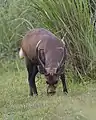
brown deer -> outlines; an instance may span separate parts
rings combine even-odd
[[[54,94],[56,91],[56,87],[60,76],[62,82],[63,88],[63,92],[68,93],[65,80],[65,76],[64,69],[66,57],[66,48],[64,42],[63,42],[57,38],[54,34],[47,30],[42,28],[37,28],[28,32],[23,39],[21,43],[21,47],[19,53],[20,58],[24,57],[26,62],[25,61],[28,73],[28,78],[30,89],[30,95],[33,95],[33,92],[36,96],[38,94],[35,82],[35,78],[37,73],[40,72],[40,73],[45,75],[47,86],[47,93],[50,94],[48,93]]]

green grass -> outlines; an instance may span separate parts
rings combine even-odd
[[[31,97],[27,94],[29,94],[29,88],[27,80],[27,73],[23,63],[23,61],[17,61],[13,62],[11,61],[0,63],[0,120],[96,120],[96,113],[95,115],[96,109],[96,84],[83,85],[81,84],[72,84],[67,78],[67,81],[69,93],[67,96],[63,94],[61,82],[59,82],[57,90],[57,93],[53,96],[47,96],[46,93],[46,85],[44,79],[44,77],[37,76],[36,81],[38,91],[39,95],[36,97]]]
[[[96,107],[96,82],[95,84],[96,76],[96,36],[93,25],[94,20],[90,23],[90,15],[89,11],[90,9],[88,5],[87,0],[76,0],[76,3],[74,3],[74,0],[47,0],[49,1],[43,0],[8,0],[6,1],[1,1],[0,4],[0,120],[96,120],[96,113],[95,115]],[[68,56],[66,68],[66,75],[69,94],[67,96],[63,94],[62,90],[62,86],[61,82],[59,82],[56,94],[53,96],[46,96],[46,86],[44,76],[37,75],[36,82],[39,95],[36,97],[29,97],[29,88],[27,80],[27,72],[24,66],[23,61],[19,61],[16,57],[17,53],[16,52],[20,42],[26,31],[27,31],[35,27],[43,27],[48,29],[61,38],[63,37],[67,44],[68,48]],[[95,0],[91,0],[94,2],[94,6],[96,7]],[[78,84],[81,78],[82,83]],[[2,59],[6,57],[6,61]],[[74,71],[73,66],[76,66]],[[94,82],[94,84],[91,83]]]

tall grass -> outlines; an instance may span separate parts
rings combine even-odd
[[[81,79],[82,79],[82,74],[85,75],[89,75],[90,77],[94,77],[95,76],[96,64],[96,35],[94,29],[94,20],[91,20],[92,13],[91,8],[88,2],[88,0],[8,0],[4,1],[0,1],[0,54],[0,59],[3,57],[8,56],[10,60],[11,55],[13,59],[16,54],[17,48],[19,47],[19,43],[26,31],[35,27],[43,27],[48,29],[58,36],[58,37],[63,38],[63,39],[66,43],[68,51],[68,55],[67,63],[72,64],[73,67]],[[94,10],[96,6],[95,0],[92,0],[92,3]]]
[[[72,63],[79,76],[81,76],[81,72],[82,73],[85,75],[96,70],[96,36],[94,30],[94,26],[92,22],[91,21],[91,14],[89,13],[92,13],[89,5],[88,0],[65,0],[67,1],[61,0],[47,0],[49,1],[43,0],[34,0],[34,7],[40,12],[42,16],[41,23],[42,21],[44,26],[52,31],[61,38],[62,38],[66,41],[69,55],[70,55],[69,59],[71,59],[71,63]],[[93,73],[92,76],[90,77],[93,77]],[[94,5],[96,5],[95,3]],[[39,20],[40,22],[40,19]],[[94,74],[95,76],[95,73]]]
[[[19,42],[22,38],[26,31],[33,28],[36,23],[36,21],[34,16],[35,12],[36,14],[35,9],[30,8],[30,3],[26,0],[6,0],[5,2],[3,1],[1,2],[0,7],[0,49],[1,55],[0,53],[0,58],[5,57],[6,55],[10,56],[8,55],[14,55],[14,52],[18,50],[17,49]]]

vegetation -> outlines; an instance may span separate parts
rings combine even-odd
[[[30,119],[35,120],[55,120],[53,119],[59,120],[63,119],[72,120],[95,120],[96,116],[94,111],[96,111],[96,94],[95,96],[96,88],[96,84],[92,84],[96,79],[96,29],[94,25],[96,20],[95,16],[96,12],[96,4],[95,0],[0,0],[0,93],[1,91],[0,98],[0,120],[30,120]],[[61,83],[59,83],[56,95],[51,97],[46,96],[46,87],[45,82],[43,76],[38,75],[36,79],[37,86],[39,94],[38,98],[32,98],[28,96],[28,92],[27,75],[25,75],[26,71],[24,67],[24,61],[20,61],[18,57],[18,49],[20,46],[20,42],[23,37],[27,31],[31,29],[37,27],[41,27],[49,29],[51,31],[61,39],[63,39],[66,43],[67,48],[68,52],[68,56],[66,64],[66,75],[69,93],[68,96],[63,95]]]
[[[62,38],[66,41],[69,54],[69,58],[73,61],[71,61],[76,70],[79,76],[82,73],[86,75],[95,70],[96,70],[96,36],[94,30],[93,21],[92,24],[90,20],[91,14],[91,9],[90,8],[87,0],[66,0],[68,1],[60,0],[54,0],[42,1],[42,0],[39,2],[35,0],[34,3],[35,6],[38,11],[40,11],[42,16],[41,21],[43,21],[44,26],[45,26]],[[91,77],[93,77],[92,75]],[[95,76],[95,73],[94,74]]]
[[[0,58],[6,57],[4,56],[9,56],[13,58],[15,57],[14,54],[18,49],[20,41],[25,34],[25,32],[33,28],[39,27],[43,27],[48,29],[51,31],[66,42],[67,47],[68,51],[68,59],[67,63],[71,63],[72,67],[71,69],[75,70],[75,74],[76,72],[80,79],[84,79],[81,77],[86,75],[94,79],[96,76],[94,71],[96,70],[96,36],[94,28],[94,22],[93,18],[91,21],[92,11],[94,9],[91,9],[90,4],[87,0],[66,0],[68,1],[60,0],[47,0],[49,1],[43,0],[32,0],[16,0],[18,1],[12,0],[6,0],[5,2],[3,1],[1,2],[0,11],[0,33],[1,37],[0,42],[0,49],[1,55],[0,53]],[[95,8],[96,4],[94,0],[92,3],[93,8]]]
[[[42,79],[38,76],[36,80],[37,85],[38,89],[38,97],[29,97],[28,94],[29,93],[28,88],[28,82],[26,78],[27,76],[23,61],[17,60],[19,61],[13,62],[15,61],[11,62],[7,61],[2,63],[1,62],[2,68],[0,66],[0,120],[47,120],[94,120],[96,119],[96,112],[95,114],[96,108],[96,84],[91,84],[83,86],[81,85],[83,84],[78,84],[68,83],[68,87],[69,93],[67,96],[63,94],[61,85],[62,86],[61,81],[58,85],[57,92],[54,96],[49,96],[49,98],[46,94],[46,85],[45,81],[42,76]],[[67,76],[71,77],[68,75],[67,75]]]
[[[95,83],[96,77],[96,28],[94,27],[96,19],[95,17],[96,11],[96,4],[95,0],[0,0],[0,94],[0,120],[49,120],[96,120],[96,115],[94,111],[96,111],[96,84],[91,83]],[[63,39],[66,43],[67,48],[68,52],[68,56],[66,64],[66,76],[68,87],[69,92],[68,96],[63,95],[61,82],[59,83],[56,95],[48,97],[46,94],[46,88],[45,81],[43,76],[38,75],[36,79],[37,89],[38,87],[39,96],[34,98],[28,96],[29,90],[28,92],[27,75],[23,61],[20,61],[18,57],[18,49],[20,45],[21,40],[27,31],[31,29],[37,27],[41,27],[49,29],[51,31],[61,39]],[[78,85],[78,81],[80,82]]]

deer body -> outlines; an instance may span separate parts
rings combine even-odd
[[[67,88],[66,86],[65,79],[64,66],[66,58],[66,51],[65,44],[63,44],[63,42],[57,38],[54,34],[47,30],[42,28],[36,28],[38,29],[33,29],[33,30],[28,32],[23,39],[21,43],[21,48],[19,54],[19,55],[21,58],[24,57],[26,61],[26,65],[28,73],[28,77],[30,89],[30,94],[33,95],[33,91],[36,95],[37,93],[37,89],[35,83],[35,77],[38,72],[39,72],[45,75],[46,79],[46,83],[48,84],[48,88],[54,88],[51,92],[55,92],[56,86],[55,88],[55,83],[56,85],[58,81],[58,77],[60,76],[63,82],[63,91],[66,92],[67,92]]]

